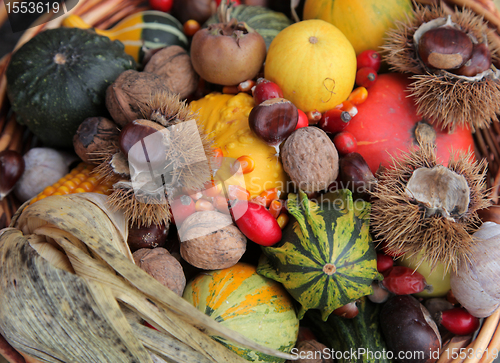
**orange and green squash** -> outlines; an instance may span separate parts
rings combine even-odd
[[[265,78],[277,84],[283,92],[284,97],[292,102],[296,107],[305,112],[314,111],[324,112],[335,107],[347,99],[354,86],[356,71],[356,55],[352,46],[340,30],[331,24],[322,20],[306,20],[294,24],[286,28],[275,37],[271,44],[266,58],[264,72]]]
[[[239,263],[227,269],[204,272],[193,279],[187,286],[184,292],[183,297],[201,311],[223,325],[265,346],[289,353],[296,343],[298,334],[299,322],[293,305],[293,301],[281,284],[257,274],[254,266],[243,263]],[[284,362],[284,359],[277,358],[235,345],[223,338],[218,336],[211,337],[247,360],[255,362]]]
[[[384,42],[384,37],[386,32],[389,28],[393,27],[396,20],[404,20],[405,16],[412,10],[412,0],[306,0],[303,11],[303,19],[322,19],[336,26],[347,38],[351,43],[357,54],[369,49],[377,51]]]
[[[266,189],[277,188],[281,191],[285,190],[288,179],[274,148],[268,145],[253,133],[249,127],[248,116],[254,105],[253,97],[245,93],[234,95],[211,93],[203,98],[190,103],[191,110],[198,113],[198,117],[206,133],[213,137],[215,147],[221,148],[224,157],[236,159],[245,155],[253,159],[255,166],[252,172],[244,174],[244,186],[250,193],[251,197],[257,196]]]
[[[258,273],[282,283],[289,293],[300,303],[299,317],[301,320],[308,309],[317,309],[321,311],[322,320],[326,321],[329,315],[336,309],[361,297],[371,294],[373,290],[371,285],[374,279],[382,279],[377,270],[376,253],[369,231],[370,204],[362,200],[353,200],[351,192],[345,189],[325,194],[319,203],[311,201],[303,191],[299,190],[299,194],[288,194],[287,208],[292,217],[284,230],[281,242],[271,247],[262,248],[264,253],[259,262]]]

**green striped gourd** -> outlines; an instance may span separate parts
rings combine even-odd
[[[227,269],[204,272],[193,279],[187,286],[184,292],[183,297],[197,308],[223,325],[265,346],[274,348],[289,353],[297,341],[299,323],[293,304],[293,300],[279,283],[257,274],[254,266],[243,263],[238,263]],[[211,336],[214,340],[218,341],[247,360],[257,362],[282,363],[284,359],[274,357],[236,345],[219,336]]]
[[[293,23],[291,21],[287,16],[282,13],[274,11],[264,7],[258,6],[239,5],[231,9],[230,19],[235,18],[240,22],[244,22],[263,36],[266,43],[266,47],[269,48],[270,43],[279,32]],[[217,15],[213,15],[207,22],[206,25],[218,22]]]
[[[371,283],[375,279],[381,277],[376,268],[376,254],[369,231],[370,204],[361,200],[353,201],[351,192],[346,189],[327,194],[321,205],[309,200],[303,190],[297,194],[289,194],[287,207],[291,215],[290,221],[283,231],[283,238],[276,246],[263,248],[264,253],[259,262],[258,273],[282,283],[287,290],[301,305],[299,312],[300,320],[308,309],[321,309],[323,320],[326,320],[332,311],[356,299],[372,293]]]

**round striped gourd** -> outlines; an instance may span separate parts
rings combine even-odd
[[[232,267],[220,270],[204,272],[193,279],[187,286],[182,296],[198,309],[232,330],[236,331],[262,345],[289,353],[294,346],[298,335],[299,322],[293,305],[293,301],[281,284],[257,274],[254,266],[243,263],[238,263]],[[274,357],[242,347],[237,346],[218,336],[211,336],[214,340],[218,341],[247,360],[255,362],[284,362],[284,359]]]
[[[346,189],[324,195],[321,205],[308,199],[306,194],[299,189],[299,194],[290,194],[287,203],[291,218],[284,230],[282,240],[276,246],[263,248],[264,254],[259,262],[258,273],[282,283],[287,290],[301,305],[299,316],[300,320],[308,309],[319,309],[325,321],[333,310],[373,292],[371,285],[374,279],[381,278],[377,271],[376,254],[369,231],[370,204],[361,200],[353,201],[351,192]]]
[[[118,40],[122,42],[125,47],[125,53],[133,56],[136,61],[140,63],[144,57],[146,49],[155,49],[173,45],[178,45],[188,50],[188,40],[184,33],[182,24],[170,14],[159,11],[151,10],[134,13],[121,21],[109,30],[94,29],[96,33],[108,37],[113,40]],[[84,29],[92,27],[83,21],[83,19],[76,15],[71,15],[64,19],[62,25],[66,27],[75,27]]]
[[[273,11],[264,7],[258,6],[239,5],[231,9],[230,19],[235,18],[240,22],[244,22],[259,33],[264,39],[266,43],[266,47],[269,48],[271,42],[280,31],[292,24],[291,20],[282,13]],[[207,21],[206,25],[218,22],[216,14]]]

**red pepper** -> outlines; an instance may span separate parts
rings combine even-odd
[[[256,243],[263,246],[272,246],[281,240],[282,234],[281,228],[276,220],[266,208],[260,204],[239,200],[231,207],[231,213],[236,224],[239,229],[247,238]]]

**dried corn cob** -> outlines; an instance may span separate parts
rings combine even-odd
[[[91,192],[108,195],[111,193],[112,181],[105,181],[94,176],[92,176],[92,172],[94,165],[83,163],[81,163],[64,177],[58,180],[55,184],[48,186],[40,193],[36,197],[31,200],[30,204],[52,195],[63,195],[77,193]]]

